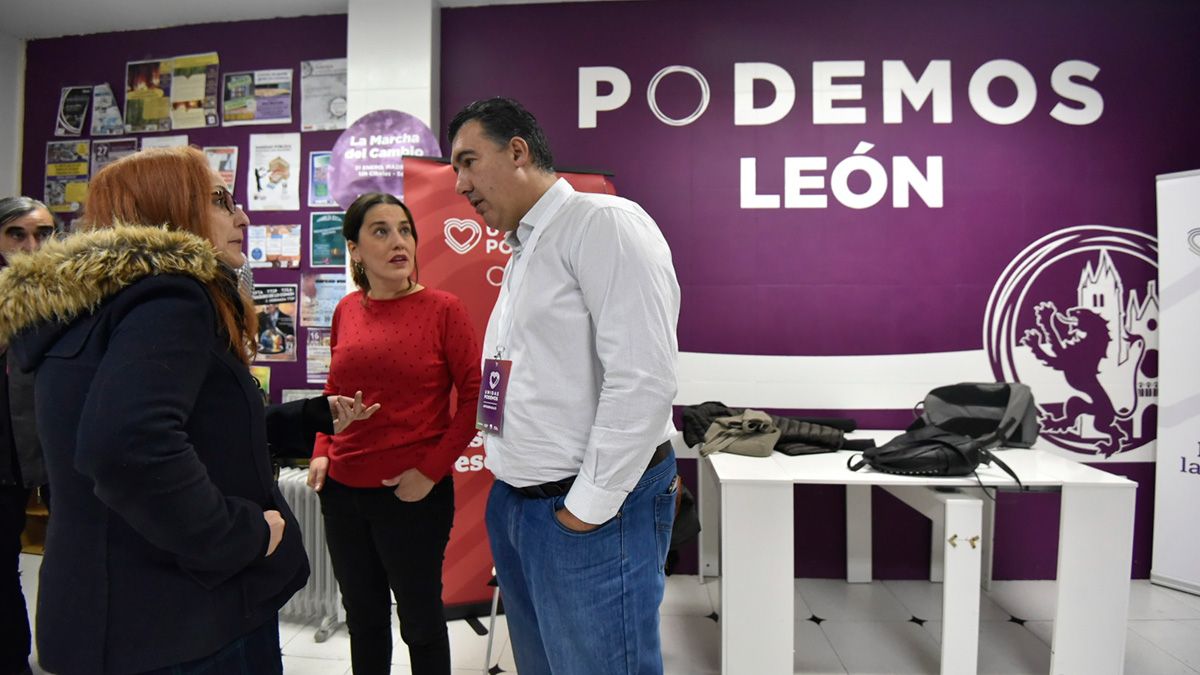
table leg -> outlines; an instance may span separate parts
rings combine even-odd
[[[985,591],[990,591],[992,587],[994,556],[994,542],[996,499],[995,495],[990,496],[982,489],[978,491],[983,503],[982,526],[983,526],[982,537],[981,586]]]
[[[941,675],[973,675],[977,672],[979,631],[980,568],[982,549],[981,527],[982,505],[979,499],[966,494],[945,499],[942,558],[943,562],[943,591],[941,657]]]
[[[1131,563],[1136,486],[1131,484],[1112,486],[1078,485],[1065,484],[1062,489],[1057,577],[1057,606],[1053,633],[1051,675],[1074,675],[1084,673],[1089,675],[1122,674],[1124,664],[1130,585]]]
[[[846,485],[846,529],[847,565],[846,578],[848,583],[870,583],[872,579],[872,503],[871,485]]]
[[[931,528],[931,534],[929,579],[930,583],[943,583],[945,578],[945,566],[947,550],[946,537],[947,527],[946,514],[940,514],[930,518]]]
[[[794,575],[793,487],[791,483],[756,484],[729,482],[721,486],[722,539],[721,544],[721,672],[727,675],[756,675],[791,674],[793,670]]]
[[[698,472],[698,483],[696,495],[698,513],[701,525],[701,530],[698,536],[699,566],[699,574],[702,581],[707,577],[719,577],[721,573],[719,561],[720,551],[720,484],[710,464],[704,457],[697,462]]]

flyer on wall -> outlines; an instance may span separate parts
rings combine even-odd
[[[303,273],[301,280],[301,325],[308,327],[331,327],[333,314],[339,302],[346,294],[346,276],[342,274],[331,274]]]
[[[332,153],[328,151],[309,152],[309,166],[308,207],[337,207],[337,203],[330,192],[329,177]]]
[[[269,124],[291,124],[293,69],[275,69],[225,74],[222,98],[222,125],[227,126]]]
[[[347,58],[306,61],[301,62],[301,131],[308,131],[344,129],[346,125],[347,98]]]
[[[92,87],[88,86],[62,87],[55,131],[55,136],[69,136],[76,137],[82,135],[87,112],[92,96]]]
[[[184,134],[179,135],[157,136],[143,138],[141,144],[143,150],[153,148],[163,148],[184,147],[188,145],[188,135]]]
[[[324,395],[323,389],[281,389],[281,403],[289,403],[299,400],[303,400],[325,396]]]
[[[377,110],[364,115],[353,123],[339,137],[332,150],[332,162],[329,181],[331,193],[342,208],[348,208],[358,196],[370,192],[381,192],[402,196],[404,192],[404,157],[409,156],[439,157],[441,152],[437,137],[425,123],[411,114],[393,110]]]
[[[171,113],[171,129],[181,129],[209,127],[218,125],[217,110],[218,105],[219,69],[219,60],[217,52],[176,57],[172,63],[172,85],[170,91]]]
[[[271,366],[257,366],[253,365],[249,367],[251,375],[258,384],[264,398],[264,403],[269,400],[270,392]]]
[[[258,320],[258,350],[256,361],[294,362],[296,358],[295,320],[297,305],[297,284],[255,284],[252,293]]]
[[[47,142],[46,157],[45,184],[43,201],[53,213],[70,213],[80,211],[86,198],[89,177],[90,141],[81,141]]]
[[[171,127],[170,106],[171,76],[171,60],[128,61],[126,68],[125,103],[125,132],[134,133],[168,131]]]
[[[293,225],[248,226],[247,231],[247,258],[253,268],[296,268],[300,267],[302,229],[299,224]]]
[[[316,268],[331,268],[344,269],[346,265],[346,247],[342,229],[344,218],[344,212],[310,213],[310,231],[309,266]]]
[[[282,134],[254,134],[250,135],[249,166],[247,174],[247,210],[261,211],[276,210],[299,210],[300,133]]]
[[[92,141],[91,150],[91,175],[96,175],[102,168],[123,157],[136,153],[138,149],[138,138],[101,139]]]
[[[202,148],[210,167],[218,173],[231,191],[235,191],[238,154],[238,146],[210,146]]]
[[[111,87],[108,83],[95,85],[93,92],[91,131],[92,136],[113,136],[125,133],[124,121]]]
[[[306,342],[307,382],[311,384],[317,384],[324,385],[328,377],[331,358],[331,331],[326,329],[308,329]]]

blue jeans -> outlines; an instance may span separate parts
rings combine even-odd
[[[674,516],[675,495],[671,485],[677,471],[673,453],[645,473],[615,516],[596,530],[580,534],[567,529],[554,516],[566,497],[537,499],[524,496],[507,484],[496,480],[488,498],[486,521],[518,672],[529,675],[659,675],[663,672],[658,613],[665,586],[664,568]]]

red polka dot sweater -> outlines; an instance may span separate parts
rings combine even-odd
[[[480,381],[480,346],[463,302],[452,294],[427,288],[410,295],[390,300],[371,300],[364,306],[361,290],[344,297],[337,306],[332,322],[332,358],[325,393],[352,396],[361,389],[365,402],[383,404],[370,419],[356,422],[337,436],[318,434],[313,457],[329,456],[329,477],[351,487],[381,487],[381,481],[415,467],[434,482],[444,478],[475,435],[475,420]],[[450,411],[452,387],[457,390],[457,409],[452,418]]]

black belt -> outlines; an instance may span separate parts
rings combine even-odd
[[[568,492],[576,477],[572,476],[562,480],[524,487],[514,488],[518,493],[531,498],[550,498],[564,495]],[[669,439],[656,447],[647,467],[647,471],[660,463],[670,454],[673,447]]]

